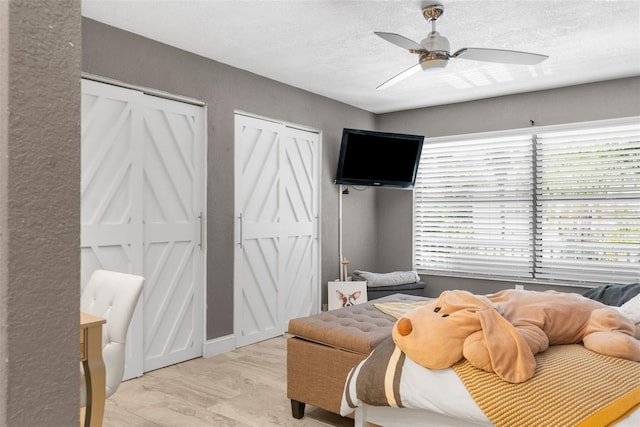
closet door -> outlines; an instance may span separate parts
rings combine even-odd
[[[84,284],[94,270],[100,268],[139,274],[145,277],[143,294],[137,307],[127,341],[127,356],[125,378],[140,376],[144,372],[202,355],[204,314],[204,267],[203,226],[205,141],[204,130],[204,108],[145,94],[139,91],[83,80],[82,125],[82,229],[82,279]]]
[[[100,269],[143,275],[143,251],[142,202],[141,198],[143,178],[140,148],[135,142],[140,130],[140,109],[143,93],[86,80],[82,80],[81,125],[81,285],[83,289],[93,271]],[[143,375],[142,327],[142,306],[139,302],[129,329],[126,349],[125,374],[126,379]]]
[[[234,332],[237,346],[242,346],[283,334],[290,318],[318,312],[320,305],[318,231],[319,197],[319,134],[291,128],[279,123],[237,114],[235,118],[235,179],[236,247],[234,261]]]
[[[203,151],[204,117],[203,108],[156,97],[146,97],[142,114],[142,140],[144,148],[144,172],[143,195],[145,296],[144,301],[144,371],[148,371],[197,357],[202,356],[203,336],[204,279],[203,274],[203,232],[204,186],[203,171],[205,155]]]
[[[288,319],[302,317],[317,313],[321,304],[320,298],[319,231],[319,166],[322,162],[319,158],[319,134],[286,126],[281,137],[281,150],[284,154],[280,173],[283,199],[286,202],[281,205],[280,216],[284,225],[282,246],[283,256],[285,261],[283,283],[285,291],[285,316],[282,320],[282,330],[286,332]]]

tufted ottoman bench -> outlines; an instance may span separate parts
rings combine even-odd
[[[396,319],[377,310],[372,304],[392,301],[409,302],[423,300],[427,298],[412,295],[396,294],[366,303],[302,318],[290,320],[288,331],[290,337],[287,341],[287,396],[291,401],[293,417],[299,419],[304,416],[305,404],[309,404],[338,414],[344,385],[348,374],[352,367],[365,358],[383,340],[390,335]]]

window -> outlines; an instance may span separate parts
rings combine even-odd
[[[586,124],[550,127],[461,137],[425,139],[415,190],[415,265],[420,271],[436,274],[453,274],[500,278],[589,283],[628,282],[640,280],[640,118]]]

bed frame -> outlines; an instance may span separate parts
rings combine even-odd
[[[354,427],[369,427],[371,423],[381,426],[388,427],[422,427],[426,425],[434,425],[440,427],[490,426],[493,426],[492,422],[487,424],[471,423],[467,420],[463,420],[436,413],[418,409],[385,407],[372,406],[364,404],[355,409],[355,414]],[[637,408],[625,418],[612,425],[615,427],[635,427],[640,426],[640,408]]]
[[[452,427],[462,427],[477,426],[490,427],[494,425],[490,422],[485,424],[478,423],[474,424],[468,420],[464,420],[425,410],[406,408],[398,408],[374,406],[363,404],[355,409],[354,427],[369,427],[371,423],[381,426],[388,427],[420,427],[425,426]]]

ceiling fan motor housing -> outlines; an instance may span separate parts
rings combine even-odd
[[[448,64],[450,45],[448,39],[442,36],[436,31],[432,31],[426,38],[422,40],[420,44],[424,47],[427,52],[420,54],[420,62],[422,69],[439,68],[444,68]]]
[[[436,31],[432,31],[426,38],[422,40],[420,44],[429,52],[440,52],[448,54],[450,48],[450,44],[447,38],[440,35],[440,33]]]

